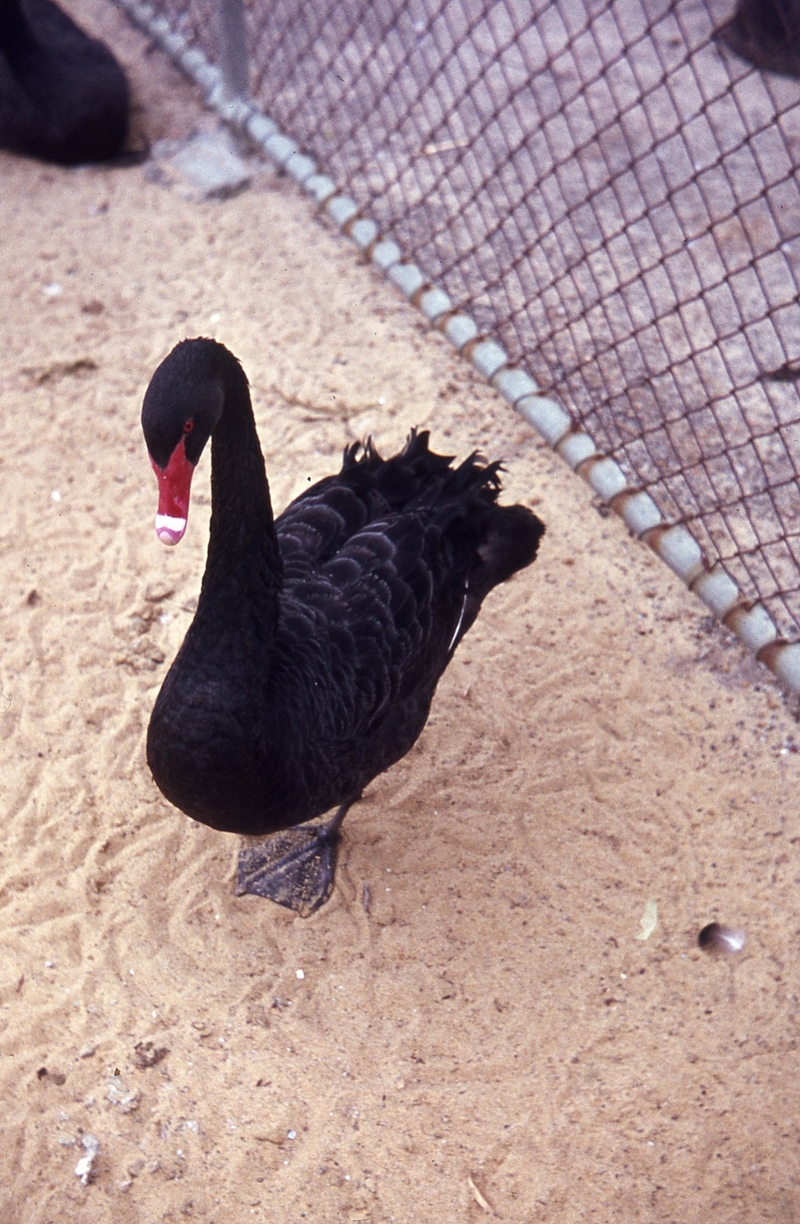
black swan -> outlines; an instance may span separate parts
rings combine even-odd
[[[408,752],[424,727],[436,684],[490,589],[533,561],[545,526],[521,505],[499,506],[499,463],[484,465],[475,453],[454,469],[449,458],[429,451],[427,432],[413,432],[401,453],[384,461],[370,442],[345,449],[342,470],[305,490],[275,521],[245,373],[233,353],[211,339],[182,340],[156,369],[143,399],[142,427],[159,488],[156,533],[165,544],[177,544],[185,531],[191,478],[207,440],[212,438],[212,507],[207,561],[195,617],[157,697],[147,736],[147,762],[163,795],[186,814],[218,830],[272,836],[241,850],[237,892],[255,892],[307,915],[324,902],[332,887],[339,827],[348,808],[372,779]],[[338,806],[327,824],[294,828]]]
[[[127,136],[129,116],[129,92],[125,74],[106,45],[88,36],[51,0],[0,0],[0,148],[64,165],[102,161],[119,156]]]

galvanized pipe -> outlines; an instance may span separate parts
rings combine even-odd
[[[243,4],[243,0],[219,0],[219,24],[221,55],[220,65],[224,87],[232,98],[246,98],[249,93],[248,55]]]

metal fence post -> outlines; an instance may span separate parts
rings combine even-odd
[[[247,97],[249,93],[248,59],[244,15],[243,0],[219,0],[219,25],[221,54],[220,65],[226,91],[233,97]]]

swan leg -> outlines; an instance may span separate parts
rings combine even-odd
[[[264,837],[245,839],[238,858],[236,895],[249,893],[267,898],[306,917],[316,911],[328,898],[333,887],[340,828],[346,813],[360,795],[343,803],[329,821],[320,825],[301,825]]]

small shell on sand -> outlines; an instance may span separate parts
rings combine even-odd
[[[742,951],[746,942],[746,935],[743,930],[724,926],[714,922],[703,927],[698,936],[698,944],[701,949],[713,953],[734,954]]]

